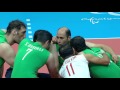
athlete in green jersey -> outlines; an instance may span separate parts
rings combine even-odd
[[[36,30],[33,41],[31,41],[27,39],[22,40],[20,44],[19,45],[18,51],[16,56],[13,69],[12,73],[11,78],[37,78],[37,73],[40,68],[46,64],[48,68],[50,74],[52,78],[57,78],[58,76],[57,68],[55,66],[55,62],[52,54],[48,51],[50,44],[50,43],[52,39],[52,34],[45,30],[38,30],[37,32]]]
[[[5,62],[11,66],[12,67],[14,62],[15,54],[15,53],[12,47],[10,46],[13,45],[15,43],[19,43],[25,36],[26,28],[25,24],[19,20],[14,20],[10,22],[7,28],[7,29],[6,33],[1,30],[0,31],[0,71],[4,70],[2,69],[1,69],[4,63]],[[2,78],[2,72],[0,75]]]
[[[77,36],[79,37],[74,37],[71,41],[70,43],[73,48],[76,48],[74,49],[78,52],[82,51],[84,54],[91,54],[97,57],[102,58],[103,58],[103,55],[101,54],[106,53],[107,54],[110,60],[110,63],[107,65],[101,65],[99,64],[100,65],[93,63],[89,63],[90,72],[92,76],[92,77],[97,78],[120,78],[120,71],[119,62],[120,64],[119,60],[118,63],[117,61],[118,65],[114,63],[112,59],[110,54],[105,52],[100,48],[90,48],[86,46],[85,41],[83,37]]]
[[[92,63],[89,64],[90,71],[92,76],[95,78],[120,78],[120,70],[119,63],[120,65],[120,60],[116,63],[114,63],[112,59],[110,54],[107,52],[105,53],[109,56],[110,62],[108,66],[94,64]],[[86,54],[91,53],[89,54],[97,55],[99,57],[100,54],[104,52],[102,49],[98,48],[91,48],[91,50],[89,49],[84,50],[83,52]]]

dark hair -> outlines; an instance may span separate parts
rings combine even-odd
[[[85,40],[84,38],[80,36],[75,36],[77,37],[72,38],[70,41],[71,46],[78,52],[80,52],[88,48],[91,49],[86,45]]]
[[[71,32],[68,28],[66,31],[66,35],[67,37],[71,36]]]
[[[7,32],[5,33],[9,33],[7,34],[11,33],[12,29],[15,29],[20,30],[22,26],[23,27],[26,29],[26,27],[25,23],[19,20],[14,20],[10,22],[7,28]]]
[[[69,43],[63,45],[61,45],[59,49],[59,53],[61,57],[65,59],[72,55],[73,55],[73,50]]]
[[[52,34],[46,30],[37,30],[34,34],[33,40],[34,42],[38,41],[42,43],[45,43],[48,39],[50,44],[51,41],[52,39]]]

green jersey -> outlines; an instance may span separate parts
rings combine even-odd
[[[50,52],[44,48],[37,42],[33,42],[27,39],[23,39],[20,43],[18,48],[18,52],[17,52],[15,60],[13,69],[12,73],[11,78],[37,78],[37,73],[39,69],[40,68],[44,65],[45,65],[47,61],[50,54]]]
[[[5,34],[1,29],[0,31],[0,44],[3,43],[7,42],[7,40],[4,34]],[[5,61],[4,62],[3,58],[0,57],[0,67],[2,67]]]
[[[2,30],[0,30],[0,35],[5,35],[5,32]]]
[[[60,69],[64,61],[59,54],[58,58],[59,62],[59,69]],[[56,48],[58,53],[59,53],[59,46],[60,45],[56,44]]]
[[[93,77],[96,78],[120,78],[120,70],[119,66],[118,66],[113,62],[112,57],[108,52],[105,52],[108,56],[110,58],[110,62],[109,65],[100,65],[92,63],[89,63],[90,72]],[[101,53],[104,53],[104,51],[102,49],[98,48],[91,48],[91,50],[89,49],[84,50],[83,52],[87,54],[91,54],[98,57],[102,58],[103,57]]]

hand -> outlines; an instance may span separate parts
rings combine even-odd
[[[57,38],[55,37],[52,38],[52,42],[53,44],[57,43]]]
[[[114,54],[113,56],[112,54],[112,58],[115,63],[118,61],[118,55]]]

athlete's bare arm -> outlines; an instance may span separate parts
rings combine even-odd
[[[104,52],[102,56],[99,56],[102,58],[96,57],[98,56],[94,56],[91,54],[84,54],[86,58],[88,61],[89,62],[97,64],[106,65],[108,65],[110,62],[110,60],[108,56],[107,56]],[[102,57],[103,55],[103,59]]]
[[[11,66],[13,66],[15,55],[15,53],[12,47],[7,43],[4,43],[0,44],[0,57],[4,59],[6,63],[10,65]]]
[[[58,70],[55,65],[55,60],[53,55],[51,53],[48,59],[46,64],[49,72],[51,76],[51,78],[59,78],[59,75]]]
[[[58,57],[58,53],[56,49],[56,45],[51,43],[49,51],[51,52],[55,60],[55,65],[58,69],[59,67],[59,62]]]
[[[113,59],[115,63],[118,61],[118,55],[116,55],[112,48],[106,45],[102,44],[98,44],[87,42],[86,41],[86,45],[89,47],[97,47],[101,48],[105,51],[110,53],[111,54]]]

